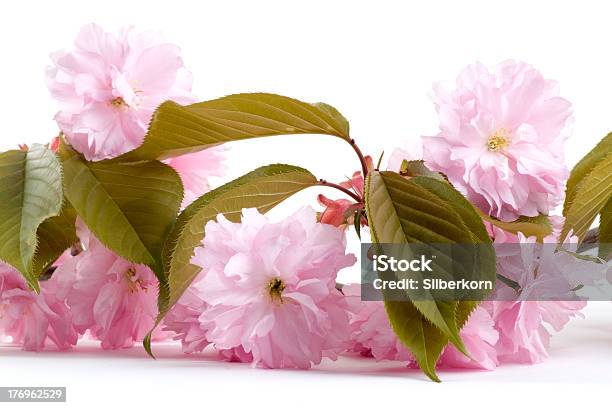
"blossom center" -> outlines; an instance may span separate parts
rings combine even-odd
[[[125,275],[126,281],[127,279],[128,291],[131,293],[135,293],[142,289],[143,292],[147,292],[147,286],[146,282],[142,279],[136,277],[136,273],[135,268],[131,267],[126,271]]]
[[[268,293],[272,301],[277,301],[282,303],[282,294],[286,286],[282,280],[276,277],[271,279],[268,283],[267,288]]]
[[[111,106],[115,107],[116,108],[126,107],[128,106],[124,99],[121,97],[116,97],[110,101]]]
[[[489,138],[487,142],[487,147],[489,151],[496,152],[508,146],[510,138],[510,133],[507,129],[501,128],[492,134]]]

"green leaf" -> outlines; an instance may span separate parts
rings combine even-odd
[[[425,177],[408,180],[394,172],[370,172],[366,184],[366,210],[372,234],[372,238],[375,243],[477,243],[482,242],[477,236],[484,236],[486,231],[480,219],[463,201],[456,204],[450,204],[446,200],[453,198],[458,194],[448,183]],[[418,319],[413,316],[404,316],[394,311],[412,310],[404,306],[397,305],[387,308],[392,325],[423,335],[417,336],[402,337],[402,330],[397,336],[412,350],[422,368],[431,379],[438,380],[433,369],[441,351],[440,347],[427,347],[426,338],[449,340],[461,351],[466,352],[459,336],[459,327],[456,313],[459,301],[422,301],[412,301],[413,306],[421,315]],[[477,226],[472,232],[466,225],[460,214]],[[491,271],[495,274],[493,262]]]
[[[569,202],[566,200],[568,207],[564,207],[565,223],[561,235],[560,243],[563,241],[571,229],[581,242],[596,217],[602,210],[612,195],[612,152],[610,152],[591,169],[577,185]]]
[[[262,214],[294,194],[317,183],[317,179],[307,170],[293,166],[281,164],[276,164],[259,168],[235,180],[205,194],[195,201],[182,212],[167,241],[164,253],[164,263],[166,267],[168,298],[159,301],[160,312],[157,323],[161,321],[166,312],[176,303],[200,271],[199,267],[192,265],[190,261],[196,247],[200,245],[204,237],[204,228],[207,222],[216,218],[218,214],[223,214],[229,221],[238,222],[243,208],[257,208]],[[143,342],[150,355],[150,335]]]
[[[452,206],[465,225],[473,235],[474,241],[484,244],[479,246],[482,263],[485,267],[478,275],[484,278],[493,281],[500,275],[496,275],[496,256],[495,251],[492,245],[492,241],[481,218],[482,214],[478,208],[473,205],[445,179],[441,182],[438,178],[427,176],[418,176],[411,179],[410,181],[421,186],[437,196],[448,204]],[[466,310],[467,316],[477,306],[478,302],[473,302],[471,310]],[[458,317],[458,325],[461,329],[465,322]],[[460,302],[460,307],[469,306],[470,302]]]
[[[414,177],[408,180],[394,172],[371,172],[366,182],[366,208],[373,241],[379,243],[472,243],[481,245],[484,258],[482,274],[491,280],[495,280],[495,255],[488,235],[481,218],[472,205],[447,182],[427,176]],[[435,371],[436,362],[449,340],[461,351],[465,352],[459,336],[459,330],[479,302],[473,301],[431,301],[406,302],[386,301],[386,308],[389,319],[398,337],[414,354],[421,368],[433,381],[439,381]]]
[[[444,181],[446,180],[445,176],[441,173],[432,171],[426,167],[423,160],[403,160],[400,169],[400,174],[403,176],[409,176],[413,177],[420,176],[425,176]]]
[[[586,188],[593,188],[588,184],[594,182],[591,175],[598,166],[606,166],[604,164],[612,153],[612,133],[609,133],[573,168],[567,183],[563,214],[566,220],[561,236],[562,240],[565,238],[570,229],[574,229],[574,234],[576,234],[576,227],[567,220],[569,213],[573,212],[573,217],[571,222],[575,222],[578,217],[577,211],[584,203],[578,206],[574,206],[576,198],[581,191]],[[582,224],[588,223],[587,230],[594,218],[589,210],[587,217],[583,220],[580,220]],[[599,201],[596,197],[594,204],[600,205]],[[584,238],[585,230],[580,238]],[[579,227],[584,228],[581,224]],[[600,168],[597,172],[601,172]],[[584,200],[584,192],[582,195]],[[596,175],[595,178],[600,177]]]
[[[609,133],[593,149],[578,162],[572,170],[566,186],[566,195],[564,205],[563,214],[565,217],[578,191],[580,184],[584,179],[595,167],[601,161],[610,153],[612,152],[612,133]]]
[[[64,169],[64,188],[66,196],[78,214],[101,242],[122,257],[132,262],[146,265],[152,268],[162,283],[165,277],[162,266],[161,253],[166,237],[173,226],[183,197],[183,188],[178,174],[170,167],[158,161],[144,161],[132,163],[111,162],[107,161],[89,162],[63,143],[60,147],[60,154]]]
[[[447,197],[460,198],[459,194],[447,183],[424,177],[413,178],[408,180],[393,172],[386,171],[380,172],[370,172],[369,182],[367,184],[369,195],[367,201],[368,219],[373,225],[373,234],[378,238],[377,242],[392,243],[414,242],[437,243],[470,243],[479,242],[475,236],[484,236],[482,222],[476,222],[472,212],[469,222],[474,222],[475,233],[467,227],[461,217],[454,208],[461,208],[463,215],[467,214],[466,200],[456,203],[446,202]]]
[[[459,212],[463,220],[478,237],[483,242],[492,242],[485,227],[480,218],[506,231],[516,234],[520,232],[527,236],[536,236],[540,242],[547,236],[552,234],[552,227],[548,217],[544,215],[540,215],[535,217],[523,217],[511,222],[505,222],[491,216],[487,215],[473,205],[447,181],[441,173],[433,172],[426,168],[422,161],[404,161],[402,165],[405,174],[415,177],[414,182],[421,185],[438,194],[444,200],[454,206],[455,210]],[[427,182],[426,184],[420,180],[433,179],[446,183],[439,183]],[[450,190],[445,184],[451,187]]]
[[[423,372],[432,380],[436,382],[441,382],[436,373],[436,362],[448,343],[448,337],[445,335],[427,320],[423,318],[422,314],[409,302],[398,302],[386,301],[385,308],[393,329],[396,334],[409,349],[411,350]],[[478,303],[473,301],[458,302],[456,313],[458,321],[466,322]]]
[[[349,132],[350,132],[350,128],[348,120],[334,107],[325,103],[319,102],[312,105],[325,112],[334,119],[344,138],[348,138]]]
[[[481,257],[483,269],[478,274],[483,278],[494,282],[499,275],[496,274],[496,256],[491,239],[482,220],[478,209],[473,205],[445,179],[441,181],[436,177],[426,176],[419,176],[409,180],[412,182],[426,189],[453,207],[453,208],[464,224],[473,235],[473,242],[481,242],[479,254]],[[457,325],[460,330],[467,321],[469,316],[477,306],[479,302],[475,301],[459,301],[457,309]]]
[[[534,217],[530,217],[520,216],[517,220],[510,222],[505,222],[491,216],[489,216],[478,210],[479,213],[482,218],[501,229],[515,234],[521,233],[526,236],[535,236],[539,242],[542,242],[545,237],[552,234],[552,226],[547,215],[541,215]]]
[[[411,351],[417,360],[418,365],[430,379],[436,382],[441,382],[436,373],[436,362],[448,343],[448,337],[428,321],[424,319],[422,314],[409,302],[399,302],[387,301],[385,304],[385,309],[389,318],[392,328],[396,334]],[[469,316],[476,306],[478,302],[468,301],[458,302],[456,314],[458,320],[465,322],[468,320]]]
[[[39,243],[34,261],[33,271],[37,278],[49,267],[54,263],[63,252],[74,244],[78,242],[75,225],[76,219],[76,212],[68,202],[65,202],[60,214],[48,219],[40,225],[38,229]]]
[[[441,382],[436,373],[436,364],[439,357],[448,343],[448,337],[426,319],[423,316],[411,302],[385,301],[385,309],[390,321],[391,327],[403,344],[406,345],[415,357],[419,366],[428,377],[436,382]]]
[[[221,143],[266,136],[294,134],[324,134],[339,137],[348,141],[348,121],[334,108],[325,104],[309,104],[290,98],[273,94],[253,93],[231,95],[219,99],[183,106],[170,101],[162,103],[154,113],[144,143],[139,148],[120,157],[119,161],[147,160],[168,158],[198,151]]]
[[[575,252],[568,250],[562,246],[559,246],[558,250],[559,252],[563,252],[576,258],[577,259],[585,261],[594,262],[592,263],[602,264],[606,263],[606,260],[600,257],[588,255],[588,254],[581,253]],[[580,286],[584,287],[584,284]]]
[[[452,207],[468,229],[474,236],[471,242],[479,242],[491,244],[492,243],[486,228],[483,223],[478,210],[458,191],[449,183],[445,180],[441,180],[427,176],[417,176],[409,181],[424,188],[431,193],[432,193]]]
[[[10,151],[0,154],[0,221],[0,259],[19,270],[34,290],[39,291],[34,259],[38,242],[37,232],[41,224],[48,219],[59,214],[62,206],[62,172],[60,164],[53,152],[42,145],[34,145],[27,151]]]
[[[599,239],[600,246],[599,249],[599,257],[606,260],[610,260],[612,257],[612,198],[606,204],[600,214]]]

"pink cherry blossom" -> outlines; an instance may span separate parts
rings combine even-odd
[[[201,275],[199,275],[182,296],[174,307],[168,313],[164,319],[163,331],[175,333],[172,338],[181,342],[183,352],[188,354],[201,352],[211,344],[207,337],[209,330],[214,327],[214,323],[205,320],[201,321],[201,317],[209,305],[202,299],[203,295],[203,290],[201,280]],[[232,348],[217,350],[222,359],[231,362],[253,362],[253,354],[246,352],[242,346]]]
[[[600,264],[587,260],[581,259],[571,254],[571,249],[575,249],[578,245],[570,244],[561,245],[564,250],[560,250],[556,241],[540,243],[536,242],[536,237],[527,238],[519,233],[519,244],[504,244],[496,246],[497,251],[497,269],[498,273],[517,283],[520,288],[520,293],[516,294],[507,286],[503,284],[497,285],[493,298],[497,299],[538,300],[560,300],[577,301],[582,300],[573,289],[579,286],[592,285],[598,279],[602,278],[604,272],[609,266],[605,264]]]
[[[547,352],[551,335],[543,325],[542,317],[539,302],[535,301],[523,301],[511,302],[496,301],[483,303],[485,308],[491,313],[495,321],[495,327],[499,334],[499,340],[496,346],[500,362],[536,363],[541,362],[548,356]]]
[[[47,69],[47,83],[52,95],[59,103],[59,110],[55,119],[71,145],[89,160],[98,160],[114,157],[136,148],[142,141],[154,109],[164,100],[173,100],[180,103],[192,103],[191,88],[192,79],[190,73],[184,69],[179,48],[164,41],[158,33],[151,32],[137,33],[131,28],[124,28],[116,35],[105,32],[94,23],[83,27],[79,33],[72,49],[57,52],[52,55],[53,65]]]
[[[565,251],[558,251],[557,246],[559,223],[560,219],[555,219],[556,227],[552,235],[545,238],[543,244],[536,243],[535,237],[526,238],[522,234],[518,234],[518,243],[502,244],[497,248],[498,262],[498,273],[517,283],[520,288],[520,293],[499,282],[491,299],[505,299],[485,302],[484,306],[492,316],[500,338],[495,347],[501,362],[538,363],[547,358],[547,351],[552,333],[551,329],[558,332],[567,324],[572,317],[581,316],[580,312],[587,304],[573,290],[580,285],[588,285],[601,278],[609,266],[578,258]],[[569,249],[575,249],[575,237],[570,236],[564,245]]]
[[[153,326],[157,315],[157,281],[152,271],[147,267],[129,262],[110,251],[80,224],[78,232],[85,249],[79,254],[64,262],[54,273],[50,280],[57,285],[57,297],[65,299],[72,311],[74,324],[81,334],[88,330],[94,338],[101,340],[101,346],[105,349],[112,349],[130,347],[136,342],[141,341]]]
[[[351,308],[351,339],[352,343],[350,350],[360,353],[365,356],[373,356],[377,361],[386,360],[406,361],[410,367],[417,365],[414,357],[398,338],[392,329],[386,314],[383,301],[360,301],[360,285],[351,284],[343,286],[343,291],[347,297]],[[437,366],[451,368],[470,368],[491,370],[498,366],[497,353],[495,347],[498,337],[491,315],[483,308],[477,307],[472,314],[460,332],[460,336],[471,358],[467,357],[461,353],[452,345],[448,345],[443,352]]]
[[[491,370],[495,369],[499,364],[497,353],[495,346],[499,338],[499,334],[494,325],[494,321],[489,313],[482,307],[477,307],[472,313],[463,328],[461,329],[460,336],[471,358],[469,358],[459,351],[451,344],[446,347],[438,363],[440,367],[482,369]]]
[[[320,217],[320,222],[338,227],[345,226],[349,224],[353,225],[355,213],[363,208],[363,204],[345,198],[333,200],[328,198],[322,194],[318,194],[318,201],[325,209]],[[339,183],[339,185],[353,192],[358,197],[364,197],[364,177],[362,171],[357,171],[346,181]],[[366,155],[365,161],[368,171],[373,169],[374,165],[371,157]],[[360,218],[361,225],[367,225],[367,221],[365,217]]]
[[[319,194],[317,198],[319,203],[326,208],[320,215],[320,223],[326,224],[338,227],[348,224],[348,219],[353,215],[356,204],[355,202],[347,199],[339,199],[333,200],[328,198],[322,194]]]
[[[448,91],[436,85],[434,102],[440,118],[440,132],[434,137],[423,137],[424,158],[429,168],[445,173],[451,182],[484,211],[505,220],[514,220],[520,215],[535,216],[539,213],[546,214],[562,200],[568,171],[563,161],[563,146],[568,133],[568,125],[571,120],[571,104],[559,96],[556,82],[544,78],[542,74],[529,65],[521,62],[507,61],[498,65],[492,73],[481,64],[474,64],[466,68],[458,77],[455,90]]]
[[[414,362],[414,358],[408,350],[401,342],[392,329],[386,314],[384,307],[384,303],[379,301],[361,301],[359,284],[344,285],[342,289],[346,296],[350,306],[351,314],[350,322],[351,332],[351,345],[350,350],[366,356],[374,357],[377,361],[388,360],[393,360],[409,362]]]
[[[225,147],[214,147],[197,152],[172,158],[164,161],[177,171],[183,183],[185,193],[182,206],[185,207],[210,190],[209,177],[214,176],[224,176],[225,167],[223,166]]]
[[[339,184],[346,188],[355,192],[358,196],[362,197],[364,194],[364,176],[362,171],[357,171],[346,181]],[[368,171],[374,170],[374,165],[373,160],[371,156],[365,156],[365,164]]]
[[[421,139],[417,138],[413,138],[404,142],[401,147],[398,147],[394,149],[389,157],[387,165],[387,170],[396,172],[400,172],[401,166],[404,160],[412,161],[419,160],[423,160],[423,148]]]
[[[349,332],[347,304],[345,298],[335,287],[335,279],[339,270],[355,263],[355,256],[345,254],[346,241],[342,230],[316,222],[316,214],[311,208],[307,208],[277,223],[273,223],[254,209],[243,210],[241,223],[232,223],[220,215],[205,226],[206,233],[201,247],[197,247],[191,263],[201,267],[202,298],[208,305],[199,320],[208,329],[207,338],[219,350],[231,350],[235,359],[252,359],[254,365],[269,368],[308,368],[320,362],[323,357],[335,358],[346,348]]]
[[[17,271],[4,263],[0,263],[0,339],[10,337],[12,343],[22,345],[23,349],[30,351],[40,351],[51,342],[60,350],[67,349],[76,344],[78,335],[72,323],[72,315],[66,304],[55,296],[55,288],[52,282],[44,281],[40,283],[41,291],[39,295],[29,289],[25,281]]]
[[[201,321],[200,317],[208,307],[207,303],[202,300],[202,292],[199,282],[196,281],[190,286],[177,303],[169,312],[164,319],[164,324],[163,331],[172,332],[174,333],[173,339],[181,342],[183,352],[188,354],[201,352],[211,344],[207,337],[209,330],[215,325],[211,322],[207,321]],[[232,348],[217,350],[222,359],[231,362],[253,362],[253,354],[246,352],[242,346]]]
[[[501,362],[513,362],[529,364],[540,363],[548,357],[548,350],[553,329],[558,332],[562,330],[572,317],[581,316],[580,310],[586,306],[586,301],[517,301],[513,302],[497,301],[493,302],[484,302],[484,306],[489,310],[495,321],[495,327],[499,333],[499,341],[496,345],[496,349]]]
[[[164,325],[163,330],[174,332],[173,339],[181,341],[183,352],[189,353],[202,352],[210,343],[206,337],[208,330],[203,324],[201,324],[199,318],[207,307],[207,304],[203,301],[200,289],[196,281],[185,292],[179,300],[168,313],[164,319]]]
[[[241,346],[230,349],[225,349],[219,350],[220,356],[225,360],[229,362],[233,362],[252,363],[253,361],[253,354],[249,352],[246,352],[242,346]]]

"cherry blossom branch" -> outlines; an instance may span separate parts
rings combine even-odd
[[[362,168],[362,172],[364,180],[365,180],[366,176],[367,176],[368,172],[367,164],[364,156],[362,152],[356,143],[354,139],[350,139],[350,143],[358,157],[360,161]]]
[[[360,196],[346,188],[334,183],[328,182],[324,179],[320,179],[317,184],[323,186],[331,187],[343,192],[348,195],[356,201],[358,202],[362,202],[362,198]]]

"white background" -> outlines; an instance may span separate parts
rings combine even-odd
[[[612,128],[612,56],[610,41],[610,11],[605,2],[519,1],[424,1],[418,2],[360,1],[166,1],[162,3],[108,0],[71,2],[57,0],[41,2],[20,1],[3,4],[0,20],[1,64],[0,149],[14,148],[18,143],[46,142],[58,132],[52,119],[56,108],[45,87],[44,74],[49,52],[69,46],[81,25],[94,21],[111,30],[130,23],[141,29],[161,29],[168,40],[182,46],[185,64],[195,75],[194,91],[200,99],[211,99],[231,93],[259,91],[279,93],[312,102],[324,101],[337,107],[351,122],[352,134],[364,151],[376,157],[384,150],[389,154],[395,146],[409,146],[421,135],[437,132],[437,119],[430,99],[432,82],[452,81],[464,66],[477,60],[490,65],[508,58],[521,59],[538,67],[547,77],[560,81],[562,95],[573,103],[576,121],[574,135],[567,145],[567,162],[572,165]],[[326,364],[310,372],[249,370],[245,366],[216,363],[209,358],[183,359],[175,349],[162,350],[160,361],[148,360],[140,350],[113,352],[103,359],[88,346],[60,358],[54,353],[32,354],[0,349],[0,385],[67,385],[73,406],[103,405],[121,400],[151,404],[189,403],[210,406],[311,406],[335,401],[349,405],[430,404],[511,405],[534,404],[536,400],[560,403],[597,401],[612,381],[609,368],[612,357],[612,307],[602,304],[589,306],[586,321],[574,321],[566,331],[554,338],[550,361],[540,366],[504,366],[493,372],[442,373],[444,385],[428,384],[418,372],[401,370],[399,365],[347,360],[336,364]],[[351,149],[338,139],[320,136],[259,139],[232,145],[228,158],[228,180],[265,163],[282,162],[300,165],[329,180],[341,180],[359,167]],[[308,190],[277,210],[277,217],[307,203],[314,204],[316,190]]]

